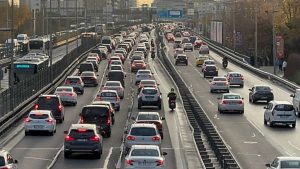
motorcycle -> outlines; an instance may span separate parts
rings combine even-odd
[[[228,61],[223,61],[223,63],[222,64],[224,69],[226,69],[228,65]]]
[[[172,112],[176,107],[176,100],[169,100],[169,107],[171,110]]]

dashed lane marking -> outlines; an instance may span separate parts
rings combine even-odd
[[[39,160],[48,161],[52,161],[52,159],[41,158],[37,157],[23,157],[26,159],[30,159]]]

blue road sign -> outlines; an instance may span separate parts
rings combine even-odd
[[[168,18],[182,18],[182,14],[183,14],[182,10],[168,10]]]
[[[161,18],[168,18],[168,11],[166,10],[161,10],[163,11],[158,11],[158,17]]]

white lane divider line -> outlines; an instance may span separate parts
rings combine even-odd
[[[35,157],[24,157],[24,159],[30,159],[39,160],[48,161],[52,161],[52,159],[41,158]]]
[[[23,147],[18,147],[13,149],[18,150],[58,150],[61,148],[37,148]]]
[[[254,137],[252,138],[256,137],[256,135],[253,131],[253,135],[250,137]]]
[[[259,142],[253,142],[245,141],[242,143],[247,144],[257,144]]]
[[[237,153],[241,155],[252,156],[256,156],[261,157],[261,155],[260,154],[256,154],[244,153]]]
[[[249,119],[247,118],[247,119],[259,132],[263,135],[261,136],[265,136],[261,129]]]
[[[102,168],[107,169],[110,157],[111,157],[112,153],[114,147],[110,147],[109,152],[106,158],[105,157],[104,166],[104,167]]]
[[[214,106],[215,104],[210,100],[208,100],[211,105]]]

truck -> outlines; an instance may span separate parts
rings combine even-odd
[[[20,53],[23,54],[27,54],[29,50],[29,38],[27,34],[18,34],[17,37],[17,42],[19,43],[20,47]]]
[[[97,34],[98,35],[106,35],[106,25],[104,24],[96,24],[95,27],[95,31]]]
[[[20,46],[17,40],[18,39],[12,39],[14,40],[8,39],[5,41],[5,47],[7,51],[6,52],[9,56],[11,53],[11,47],[13,44],[13,55],[17,55],[18,54],[20,50]]]
[[[300,89],[296,89],[295,93],[294,93],[289,96],[293,98],[292,100],[293,106],[299,118],[300,116]]]

